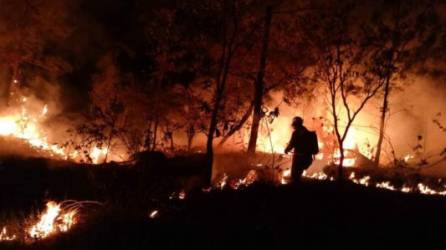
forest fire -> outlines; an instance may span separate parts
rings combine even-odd
[[[349,243],[343,237],[379,244],[375,236],[393,237],[395,232],[402,232],[404,240],[440,238],[445,221],[439,221],[446,208],[446,18],[446,0],[267,0],[150,0],[0,0],[0,217],[0,245],[20,249],[91,249],[124,246],[129,249],[199,248],[213,246],[217,240],[221,247],[296,249],[343,248]],[[90,205],[101,205],[86,212]]]

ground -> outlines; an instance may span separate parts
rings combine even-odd
[[[280,186],[259,182],[248,187],[237,190],[226,189],[207,192],[198,189],[188,191],[186,199],[168,199],[172,191],[182,189],[177,183],[187,183],[185,175],[173,176],[167,173],[150,175],[135,168],[126,166],[105,166],[93,168],[85,166],[67,166],[41,159],[14,159],[2,159],[0,171],[1,224],[4,220],[9,225],[21,220],[33,211],[42,209],[45,201],[50,199],[59,201],[68,199],[101,201],[102,205],[86,209],[82,214],[81,221],[68,232],[33,243],[18,243],[0,244],[0,249],[166,249],[364,249],[393,249],[421,247],[428,249],[443,249],[441,244],[446,224],[446,198],[409,194],[368,188],[347,183],[341,186],[333,182],[324,182],[305,179],[300,186]],[[149,214],[156,209],[160,212],[156,218],[150,218]]]

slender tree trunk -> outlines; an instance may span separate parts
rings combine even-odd
[[[272,18],[272,7],[268,6],[266,9],[263,40],[262,43],[262,48],[260,58],[260,63],[258,72],[254,86],[254,106],[252,124],[249,142],[248,145],[248,155],[255,155],[258,133],[261,119],[263,115],[262,109],[264,90],[264,78],[267,59],[269,40],[270,30]]]
[[[343,144],[344,138],[341,134],[339,128],[339,120],[338,114],[336,108],[336,85],[334,81],[334,80],[328,84],[330,85],[331,108],[334,126],[334,130],[339,148],[340,154],[340,156],[338,168],[338,182],[341,186],[343,182],[343,162],[345,157]],[[347,126],[345,132],[344,130],[344,135],[346,135],[348,127]]]
[[[213,147],[214,134],[215,134],[217,128],[218,118],[218,114],[220,106],[222,96],[222,92],[217,87],[216,93],[216,97],[214,105],[211,116],[210,124],[208,134],[206,148],[206,176],[208,184],[211,184],[212,173],[213,163],[213,158],[214,154]]]
[[[232,34],[230,39],[228,39],[227,29],[226,2],[225,2],[222,31],[223,31],[223,42],[222,46],[223,48],[219,64],[219,71],[216,78],[216,86],[214,96],[215,98],[210,121],[207,140],[206,147],[206,179],[207,184],[211,184],[214,151],[213,148],[213,144],[214,136],[216,132],[218,123],[218,117],[220,110],[223,97],[225,90],[227,77],[232,58],[233,53],[232,48],[233,43],[236,36],[235,32]],[[233,8],[235,2],[233,0]],[[235,12],[233,9],[233,15]]]
[[[343,146],[340,146],[340,151],[339,166],[338,179],[339,183],[343,183],[344,175],[343,165],[345,157],[344,147]],[[342,145],[342,143],[340,144]]]
[[[187,130],[187,149],[189,153],[191,150],[193,139],[195,135],[195,131],[193,127],[194,126],[189,126],[189,128]]]
[[[220,79],[221,80],[217,82],[217,86],[215,92],[215,100],[212,112],[211,117],[206,147],[207,170],[207,174],[209,178],[209,184],[211,180],[213,161],[213,142],[215,133],[217,129],[218,120],[218,116],[221,106],[222,99],[225,91],[227,77],[232,57],[231,48],[227,53],[226,59],[223,66],[222,73]]]
[[[390,91],[390,76],[388,76],[386,80],[384,91],[383,103],[382,107],[380,120],[379,135],[377,144],[375,157],[374,162],[375,166],[378,167],[380,162],[380,157],[382,149],[382,145],[384,137],[385,129],[385,122],[387,114],[388,108],[388,99]]]
[[[147,127],[145,131],[145,135],[143,145],[144,146],[143,150],[151,151],[151,147],[152,143],[151,144],[152,138],[152,125],[153,121],[150,119],[148,123]]]
[[[341,136],[339,131],[337,122],[335,122],[335,130],[338,143],[340,156],[339,155],[338,174],[338,181],[339,183],[343,183],[344,175],[343,162],[344,164],[345,155],[343,143],[344,139]],[[344,131],[344,134],[348,133],[346,132],[348,131]]]
[[[176,149],[175,148],[174,143],[173,132],[171,132],[170,137],[170,145],[171,143],[170,148],[172,152]]]
[[[116,122],[114,119],[111,127],[111,129],[110,134],[108,140],[107,145],[105,158],[103,163],[107,163],[107,161],[110,149],[111,149],[111,145],[114,134],[114,131]]]
[[[159,119],[157,118],[155,118],[155,120],[153,132],[153,139],[152,144],[151,151],[155,151],[156,150],[157,134],[158,127],[159,123]]]

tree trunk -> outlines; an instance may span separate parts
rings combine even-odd
[[[378,167],[380,162],[380,157],[382,149],[382,145],[384,137],[385,129],[385,123],[388,107],[388,99],[390,91],[390,76],[388,76],[386,80],[384,91],[383,105],[382,107],[380,121],[379,136],[377,144],[376,152],[374,162],[375,166]]]
[[[156,149],[157,133],[159,121],[158,118],[155,118],[154,128],[153,133],[153,139],[152,144],[151,151],[155,151]]]
[[[173,132],[171,132],[170,137],[170,148],[173,153],[175,149],[173,134]]]
[[[191,150],[193,139],[195,135],[195,131],[193,127],[194,126],[189,126],[189,128],[187,130],[187,149],[189,153]]]
[[[216,132],[218,120],[218,114],[220,106],[220,104],[222,96],[222,92],[217,87],[216,93],[216,97],[214,105],[211,116],[210,124],[208,134],[206,148],[206,177],[209,185],[210,184],[211,184],[212,173],[213,163],[213,141],[215,132]]]
[[[342,146],[340,146],[340,151],[339,166],[338,177],[338,181],[339,183],[343,183],[344,176],[344,172],[343,165],[345,157],[344,151],[344,147]]]
[[[268,49],[270,30],[272,18],[272,7],[268,6],[266,9],[264,29],[264,34],[262,44],[262,48],[260,58],[260,63],[258,73],[255,81],[254,88],[254,106],[252,123],[250,137],[248,147],[248,154],[253,155],[255,154],[260,121],[263,115],[262,110],[263,99],[264,91],[264,78],[267,59]]]
[[[110,149],[111,149],[111,145],[114,134],[115,124],[116,124],[116,120],[113,120],[113,122],[111,128],[110,134],[108,139],[106,153],[105,158],[103,163],[107,163],[107,161]]]

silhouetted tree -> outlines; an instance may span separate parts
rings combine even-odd
[[[384,81],[384,86],[382,92],[382,102],[377,145],[374,160],[376,167],[380,162],[383,141],[385,134],[385,127],[389,109],[389,98],[393,90],[405,80],[407,75],[416,71],[425,61],[429,55],[428,51],[436,45],[438,38],[439,23],[435,8],[436,5],[430,2],[410,1],[378,1],[372,5],[376,10],[371,11],[370,21],[363,28],[366,38],[365,42],[374,47],[373,58],[373,72],[376,76],[378,81]]]
[[[361,45],[362,39],[358,32],[358,20],[355,19],[353,14],[356,11],[354,2],[345,2],[342,4],[337,3],[328,7],[327,9],[314,15],[307,15],[301,20],[306,24],[305,29],[305,34],[311,43],[314,55],[317,55],[317,63],[314,69],[314,79],[324,85],[328,93],[330,109],[334,125],[334,131],[340,153],[339,166],[339,180],[343,180],[343,164],[345,157],[344,147],[343,144],[353,123],[358,115],[369,101],[375,96],[382,86],[382,82],[374,80],[370,72],[370,55],[371,47]],[[357,102],[351,98],[357,97]]]

